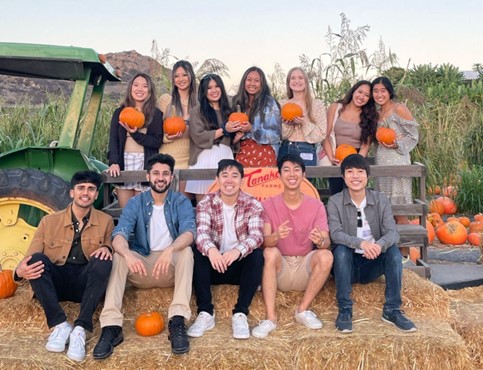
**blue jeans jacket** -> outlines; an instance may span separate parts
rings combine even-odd
[[[153,205],[154,201],[150,189],[130,199],[126,206],[123,210],[118,223],[113,232],[112,238],[119,234],[129,241],[131,233],[134,233],[134,240],[130,244],[130,248],[140,254],[146,256],[150,254],[150,245],[149,236],[150,220],[153,210]],[[170,235],[174,241],[180,234],[188,231],[192,233],[195,240],[196,236],[196,227],[194,210],[189,199],[180,193],[169,190],[165,202],[164,213]]]

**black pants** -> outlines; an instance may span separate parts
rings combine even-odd
[[[66,315],[59,303],[61,301],[69,301],[81,303],[80,312],[78,317],[74,322],[74,326],[80,326],[91,332],[93,328],[92,319],[93,314],[105,293],[112,265],[112,260],[101,260],[97,258],[92,258],[88,263],[83,265],[67,264],[60,266],[53,264],[45,254],[41,253],[34,253],[29,263],[29,265],[41,260],[45,267],[41,277],[30,281],[33,291],[40,302],[44,310],[49,328],[57,325],[67,320]]]
[[[261,282],[264,262],[263,253],[261,249],[256,249],[244,258],[235,261],[230,265],[225,273],[220,273],[213,268],[208,257],[201,254],[197,248],[193,246],[194,258],[194,268],[193,281],[194,289],[197,301],[198,313],[205,311],[213,316],[214,306],[212,302],[211,285],[228,284],[240,286],[237,302],[233,310],[233,314],[241,312],[248,316],[248,309],[257,290]]]

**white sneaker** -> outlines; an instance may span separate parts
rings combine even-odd
[[[310,329],[318,329],[322,328],[323,324],[322,323],[312,311],[308,310],[301,312],[296,311],[295,314],[295,318],[297,322],[301,323]]]
[[[232,323],[233,337],[237,339],[247,339],[251,336],[250,335],[249,327],[246,315],[244,313],[239,312],[235,314],[234,314],[232,318]]]
[[[69,343],[69,347],[67,353],[67,357],[75,361],[82,362],[85,358],[86,351],[85,348],[86,336],[84,328],[80,326],[76,326],[70,335]]]
[[[188,336],[193,337],[201,337],[205,332],[205,331],[213,329],[215,326],[215,314],[211,315],[205,311],[201,311],[195,321],[190,327],[187,332]]]
[[[259,325],[253,328],[252,331],[252,335],[257,338],[264,338],[270,333],[276,329],[276,324],[270,320],[264,320],[260,321]]]
[[[72,326],[66,321],[62,323],[57,325],[56,325],[53,331],[49,337],[48,341],[45,347],[47,351],[54,352],[63,352],[67,343],[68,343],[70,334],[72,331]]]

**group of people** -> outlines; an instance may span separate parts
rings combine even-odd
[[[339,312],[334,324],[341,333],[352,332],[351,286],[355,283],[367,283],[385,274],[386,288],[382,319],[406,332],[417,329],[400,308],[402,264],[396,223],[390,204],[411,201],[411,184],[404,179],[384,179],[379,184],[381,192],[366,188],[370,171],[366,158],[378,125],[385,125],[396,130],[396,140],[391,144],[379,144],[375,160],[380,164],[410,164],[409,153],[418,141],[417,124],[406,107],[394,101],[394,90],[388,78],[380,77],[372,82],[360,81],[349,90],[344,98],[330,106],[327,113],[322,102],[311,97],[306,73],[300,67],[290,70],[287,79],[287,100],[279,103],[272,97],[263,71],[256,67],[249,68],[242,77],[239,91],[230,104],[221,78],[214,74],[205,75],[197,88],[192,65],[185,61],[178,61],[173,68],[173,93],[156,100],[155,88],[149,76],[140,72],[132,79],[122,105],[114,113],[110,130],[108,171],[113,177],[125,170],[147,170],[146,182],[126,184],[116,189],[122,213],[116,227],[110,217],[92,207],[99,193],[102,177],[96,172],[80,171],[71,180],[72,203],[65,209],[42,219],[25,257],[13,272],[16,281],[28,280],[45,313],[48,326],[53,329],[45,347],[48,351],[63,352],[68,344],[67,356],[76,361],[84,361],[86,333],[93,330],[92,315],[104,297],[104,304],[100,317],[101,335],[93,350],[93,358],[106,359],[124,339],[122,305],[126,283],[138,288],[174,287],[173,299],[168,309],[168,336],[173,354],[189,352],[189,337],[200,337],[216,323],[211,284],[231,284],[239,286],[238,298],[233,309],[232,326],[233,338],[265,337],[277,328],[276,291],[304,291],[294,313],[295,320],[310,329],[322,329],[322,321],[309,308],[331,273],[335,279]],[[284,192],[261,202],[241,190],[245,167],[277,166]],[[326,208],[322,202],[303,194],[301,188],[307,165],[340,165],[342,180],[330,182],[331,196]],[[189,181],[177,192],[170,188],[174,175],[175,168],[216,168],[217,192],[207,193],[212,181]],[[250,304],[260,285],[267,316],[250,331],[248,320]],[[118,118],[123,107],[134,107],[144,113],[146,123],[142,129],[131,128]],[[182,115],[188,130],[171,135],[163,133],[163,116]],[[304,115],[285,122],[281,117],[279,108],[288,101],[300,104]],[[59,302],[67,300],[81,303],[78,317],[70,324]],[[339,144],[352,144],[358,152],[339,162],[333,154]],[[191,317],[190,302],[193,288],[196,297],[197,317],[188,328]],[[229,117],[234,110],[246,112],[248,121],[230,121]],[[189,197],[196,196],[196,213]]]
[[[379,77],[371,82],[363,80],[353,85],[342,99],[330,105],[327,111],[322,100],[312,98],[309,81],[306,72],[300,67],[293,68],[287,73],[286,86],[287,98],[277,102],[272,96],[264,73],[259,67],[250,67],[243,74],[237,94],[230,100],[227,94],[221,77],[215,74],[208,74],[202,77],[198,87],[192,65],[187,61],[181,60],[173,65],[171,94],[163,94],[157,103],[155,88],[149,76],[142,73],[135,75],[130,83],[122,106],[114,113],[111,124],[108,155],[110,175],[116,176],[123,170],[141,170],[147,168],[147,160],[154,152],[169,153],[175,158],[178,168],[216,168],[220,159],[235,159],[245,167],[275,167],[278,159],[289,153],[299,154],[306,166],[329,165],[341,165],[335,155],[335,149],[342,144],[349,144],[366,158],[373,143],[376,147],[375,154],[376,164],[410,164],[410,152],[418,143],[418,126],[406,105],[396,102],[393,85],[387,77]],[[377,178],[377,187],[388,196],[393,204],[403,204],[411,201],[411,181],[406,178]],[[132,129],[119,120],[119,114],[123,107],[134,107],[146,114],[146,123],[142,129]],[[180,183],[180,191],[199,202],[208,191],[212,181],[189,181]],[[163,133],[163,117],[180,116],[185,120],[187,130],[170,135]],[[142,184],[132,183],[118,187],[117,192],[120,206],[124,207],[130,197],[145,189]],[[396,132],[396,140],[391,144],[376,143],[376,129],[381,126],[390,127]],[[288,121],[281,118],[281,107],[288,103],[295,103],[302,108],[303,115]],[[341,177],[329,180],[329,188],[331,195],[340,192],[345,186]],[[230,114],[237,111],[243,112],[248,119],[230,121]],[[408,223],[407,218],[397,217],[397,223]]]
[[[93,350],[94,359],[106,359],[124,339],[122,329],[123,320],[122,305],[127,282],[136,288],[174,287],[173,296],[168,312],[168,337],[174,355],[189,352],[189,337],[197,338],[215,327],[216,321],[211,286],[217,284],[239,285],[238,297],[232,312],[233,337],[237,339],[264,338],[277,328],[276,291],[304,291],[302,297],[294,311],[295,320],[310,329],[322,329],[322,320],[309,308],[332,272],[336,285],[336,297],[339,310],[335,325],[341,333],[352,332],[352,311],[351,286],[355,283],[369,283],[383,274],[387,280],[382,319],[407,332],[415,331],[417,327],[401,311],[401,289],[402,261],[398,246],[399,237],[388,199],[382,193],[366,188],[370,169],[366,159],[360,154],[349,155],[341,164],[341,173],[347,188],[329,198],[327,210],[321,201],[302,193],[301,185],[305,177],[305,162],[298,154],[288,153],[276,163],[283,186],[283,192],[262,202],[241,190],[244,173],[244,166],[234,159],[223,159],[218,162],[216,178],[219,190],[207,194],[198,204],[195,212],[189,198],[170,188],[174,175],[175,160],[170,154],[157,153],[148,159],[146,179],[150,189],[131,198],[122,212],[118,224],[114,227],[111,217],[92,207],[98,195],[101,178],[97,172],[84,171],[74,174],[71,184],[72,203],[65,209],[42,219],[25,257],[14,271],[14,281],[28,280],[34,293],[44,310],[49,328],[53,328],[45,348],[52,352],[63,352],[68,344],[67,356],[74,361],[84,361],[86,353],[86,331],[93,331],[92,315],[105,296],[100,318],[101,334]],[[248,320],[249,308],[260,284],[267,317],[250,331]],[[79,315],[71,325],[59,301],[81,302]],[[189,328],[192,287],[196,296],[197,316]]]

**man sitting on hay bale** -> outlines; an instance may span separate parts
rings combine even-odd
[[[252,335],[259,338],[264,338],[271,332],[276,329],[277,318],[275,304],[277,288],[282,291],[296,290],[305,292],[301,301],[295,311],[295,319],[310,329],[322,329],[322,323],[313,312],[309,310],[310,305],[325,283],[332,267],[333,257],[329,249],[330,245],[326,211],[322,202],[314,198],[304,195],[301,190],[301,185],[305,177],[305,164],[298,155],[288,154],[278,161],[278,169],[284,188],[283,194],[267,199],[262,203],[265,210],[264,229],[264,253],[265,263],[263,271],[262,286],[263,295],[266,312],[266,320],[261,321],[252,331]]]
[[[115,347],[123,341],[122,327],[123,317],[121,310],[126,281],[138,288],[170,287],[174,286],[174,296],[168,311],[169,322],[168,326],[169,336],[173,353],[178,354],[186,353],[189,349],[189,343],[186,332],[185,319],[189,320],[191,316],[190,303],[192,288],[193,254],[190,247],[194,240],[196,229],[193,208],[190,201],[182,194],[169,189],[173,176],[175,161],[169,154],[157,154],[148,159],[147,168],[147,179],[151,189],[131,198],[122,212],[118,224],[114,230],[112,244],[115,251],[112,272],[109,279],[104,306],[100,316],[102,331],[100,338],[93,351],[93,358],[98,359],[106,358],[111,355]],[[135,235],[132,243],[127,243],[131,234]]]
[[[113,228],[113,219],[108,215],[95,209],[93,205],[98,196],[98,191],[103,179],[98,173],[90,171],[81,171],[74,174],[71,180],[70,196],[74,199],[67,208],[50,215],[43,217],[31,243],[25,257],[16,268],[14,275],[16,282],[25,279],[29,281],[34,293],[44,310],[49,328],[54,328],[46,345],[46,349],[51,352],[63,352],[69,342],[67,356],[74,361],[83,361],[85,357],[86,331],[93,332],[92,316],[105,292],[112,265],[111,235]],[[72,301],[81,303],[79,315],[74,322],[74,330],[68,320],[58,301]]]
[[[400,251],[397,245],[399,238],[390,203],[384,194],[367,188],[368,177],[370,173],[370,167],[366,159],[357,153],[345,158],[341,165],[341,173],[347,187],[341,192],[330,197],[328,204],[329,223],[332,242],[335,246],[334,252],[334,275],[336,286],[336,295],[339,311],[335,324],[337,329],[343,333],[352,333],[352,314],[351,285],[355,283],[369,283],[384,274],[386,280],[385,301],[383,309],[382,320],[394,325],[400,330],[408,332],[416,331],[415,325],[400,311],[401,300],[402,259]]]
[[[197,229],[196,247],[193,248],[195,262],[193,280],[198,309],[198,317],[188,331],[188,335],[192,337],[201,337],[205,332],[215,327],[215,315],[212,301],[211,284],[225,284],[240,285],[238,299],[234,308],[232,320],[233,337],[237,339],[248,339],[250,334],[247,318],[249,307],[260,283],[263,267],[263,253],[259,248],[263,241],[263,207],[254,197],[240,190],[244,173],[243,167],[239,162],[229,159],[219,161],[216,178],[219,188],[217,192],[209,193],[199,202],[196,213]]]

